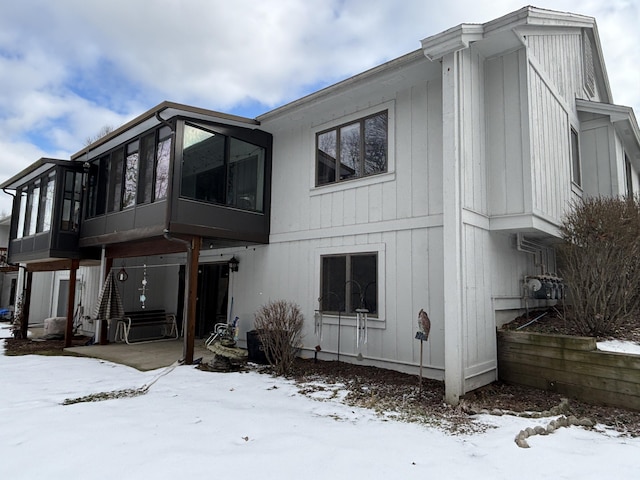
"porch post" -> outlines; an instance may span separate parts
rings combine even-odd
[[[22,298],[21,315],[22,313],[21,332],[22,338],[27,338],[30,309],[31,294],[32,286],[32,280],[33,272],[27,270],[26,275],[26,282],[23,293]]]
[[[75,296],[77,272],[79,265],[79,260],[73,259],[71,263],[69,275],[68,303],[67,308],[67,318],[65,334],[65,342],[64,344],[65,348],[72,346],[73,330],[73,321],[75,302]]]
[[[198,284],[198,272],[199,256],[201,241],[201,237],[193,237],[191,241],[191,245],[187,252],[187,257],[186,272],[185,276],[187,280],[185,286],[186,293],[185,312],[183,323],[184,340],[183,349],[183,360],[184,364],[191,365],[194,359],[194,352],[196,313],[196,307]]]

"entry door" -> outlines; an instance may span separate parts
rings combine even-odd
[[[228,296],[229,280],[229,269],[227,263],[215,263],[211,264],[200,264],[198,268],[198,292],[196,308],[196,336],[202,338],[207,338],[216,323],[227,323],[227,317]]]

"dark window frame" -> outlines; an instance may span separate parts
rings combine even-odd
[[[320,255],[320,306],[323,312],[329,314],[343,314],[355,317],[357,309],[364,308],[369,310],[368,317],[379,317],[380,300],[378,294],[379,256],[378,252],[366,252]],[[361,260],[373,262],[374,269],[373,276],[368,282],[358,281],[363,272],[357,272],[358,266],[353,264]],[[341,267],[340,263],[344,262],[344,272],[335,270],[344,285],[338,285],[329,290],[331,283],[328,276],[333,274],[327,271],[333,268],[329,265],[330,261],[334,263],[333,267]]]
[[[82,202],[82,195],[83,173],[70,170],[64,171],[64,177],[61,184],[62,188],[62,202],[60,210],[60,231],[73,232],[78,232],[80,227],[80,214]]]
[[[571,164],[571,178],[573,183],[579,187],[582,187],[582,179],[581,177],[582,173],[579,143],[579,136],[577,130],[571,126],[570,133],[570,142]]]
[[[181,147],[182,167],[180,182],[180,198],[253,212],[264,213],[266,200],[265,194],[266,188],[265,181],[267,174],[267,148],[235,135],[231,132],[223,132],[210,125],[205,125],[185,120],[183,124],[183,139]],[[198,144],[194,143],[185,149],[184,142],[184,131],[187,127],[211,135],[208,140],[217,139],[221,142],[217,151],[222,161],[219,166],[186,176],[185,167],[188,163],[185,159],[188,149]],[[257,153],[253,155],[248,155],[240,160],[232,158],[235,152],[242,150],[241,146],[251,146]],[[255,174],[245,177],[240,174],[240,180],[236,174],[241,171],[244,162],[256,161],[255,169],[248,172]],[[251,199],[251,192],[247,193],[241,186],[251,183],[254,187],[255,198]],[[206,196],[202,194],[207,191],[200,187],[205,183],[212,187]],[[209,182],[202,182],[204,176],[209,177]],[[212,163],[208,167],[215,167]]]
[[[55,203],[57,175],[55,170],[49,171],[33,179],[18,190],[17,195],[19,200],[18,205],[18,217],[16,227],[16,239],[28,238],[43,233],[49,232],[52,227],[53,217],[45,218],[47,211],[47,206],[50,205],[49,213],[53,216],[53,210]],[[51,199],[47,194],[51,183],[53,183]],[[45,219],[49,221],[48,228],[45,228]]]
[[[387,173],[389,168],[389,111],[385,109],[369,115],[317,132],[315,139],[315,183],[317,187],[335,184]],[[371,132],[368,123],[377,118],[381,118],[384,122],[384,151],[382,152],[383,166],[374,164],[374,169],[368,173],[369,160],[376,157],[369,147],[372,143],[367,141],[368,133]],[[349,151],[357,150],[357,160],[347,163],[343,153],[348,150],[343,139],[349,137],[349,130],[357,131],[358,138]],[[327,152],[322,145],[322,138],[327,138],[329,142],[333,142],[330,148],[331,152]]]
[[[159,198],[157,184],[160,149],[164,153],[162,165],[169,171],[172,154],[173,142],[173,131],[167,126],[159,125],[138,135],[102,154],[89,160],[88,199],[85,218],[93,218],[108,214],[115,213],[132,208],[136,206],[166,200],[166,193],[167,185],[160,191],[165,194]],[[127,198],[127,179],[128,167],[132,168],[131,155],[137,155],[135,174],[135,180],[130,179],[130,184],[135,182],[135,190],[131,189]],[[170,181],[168,174],[165,180]],[[153,149],[149,148],[152,143]]]
[[[624,157],[625,167],[625,173],[626,193],[628,197],[633,197],[634,193],[633,186],[633,173],[632,166],[627,154],[625,153]]]

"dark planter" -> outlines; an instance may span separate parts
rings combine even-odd
[[[251,330],[246,333],[247,346],[248,354],[248,360],[251,362],[261,364],[268,364],[268,362],[260,336],[257,330]]]

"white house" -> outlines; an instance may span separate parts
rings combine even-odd
[[[251,211],[254,219],[266,214],[266,223],[249,228],[249,217],[235,220],[215,233],[190,230],[188,252],[154,249],[132,256],[115,247],[139,237],[116,238],[94,228],[97,220],[109,222],[109,212],[97,212],[80,226],[80,247],[101,247],[115,269],[128,268],[138,282],[143,274],[156,284],[153,301],[169,310],[184,312],[185,325],[204,321],[198,315],[240,317],[241,334],[252,329],[254,312],[268,300],[287,299],[298,303],[306,318],[303,355],[312,355],[320,345],[320,358],[338,359],[417,373],[420,363],[417,312],[424,308],[433,323],[424,354],[425,375],[445,381],[447,402],[456,403],[462,394],[497,379],[496,327],[522,313],[527,306],[545,305],[561,296],[557,288],[545,300],[535,299],[525,282],[542,275],[557,279],[553,245],[559,241],[558,225],[572,201],[586,195],[621,195],[639,191],[640,131],[632,109],[613,104],[595,19],[583,16],[527,7],[484,24],[463,24],[422,40],[421,49],[250,120],[173,104],[162,104],[71,158],[72,163],[94,162],[98,172],[98,156],[113,154],[147,132],[176,127],[171,145],[182,145],[182,151],[170,157],[174,169],[182,157],[182,180],[173,178],[171,195],[233,206],[234,211]],[[227,188],[225,200],[213,199],[217,177],[202,155],[187,177],[188,150],[203,138],[236,138],[240,129],[253,151],[238,147],[238,156],[254,176]],[[190,311],[180,278],[190,264],[199,266],[200,297],[213,299],[208,309],[196,305]],[[179,205],[167,213],[167,229],[181,233],[170,215],[197,214]],[[137,199],[111,209],[120,212],[143,205],[140,174]],[[244,175],[232,156],[216,158],[238,177]],[[138,300],[137,289],[123,288],[130,310]],[[237,273],[225,267],[231,256],[240,261]],[[235,239],[223,231],[243,229]],[[7,184],[20,188],[17,177]],[[268,237],[260,237],[266,224]]]

